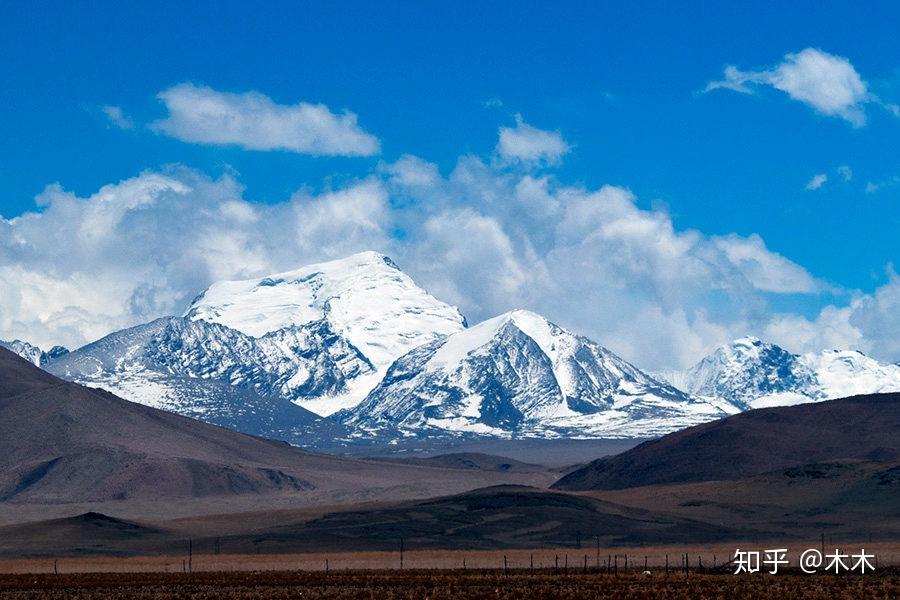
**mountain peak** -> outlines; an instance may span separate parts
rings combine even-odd
[[[552,347],[552,335],[566,332],[538,314],[524,309],[515,309],[484,321],[450,336],[434,354],[428,364],[433,368],[453,369],[473,352],[493,341],[504,327],[511,324],[538,344],[545,353],[549,355]]]
[[[43,351],[38,347],[26,341],[16,339],[9,342],[0,340],[0,347],[4,347],[30,362],[36,366],[42,367],[52,360],[60,357],[70,352],[67,348],[58,345],[54,346],[48,351]]]
[[[527,310],[512,310],[417,349],[395,361],[377,388],[344,418],[351,425],[373,430],[386,429],[420,433],[423,428],[439,435],[471,434],[541,436],[571,435],[575,436],[626,435],[628,426],[652,433],[723,414],[718,408],[695,401],[682,392],[647,375],[594,342],[557,326],[542,316]]]
[[[239,281],[225,281],[213,284],[194,301],[184,317],[189,320],[220,324],[258,340],[288,330],[323,328],[358,351],[373,369],[340,404],[326,398],[323,405],[303,405],[323,415],[359,401],[377,382],[393,361],[418,346],[463,329],[466,321],[456,308],[440,301],[421,288],[386,255],[369,251],[264,277]]]
[[[456,309],[439,301],[417,286],[388,256],[372,251],[365,251],[340,259],[314,264],[260,278],[215,283],[194,300],[185,315],[189,319],[219,323],[256,338],[287,327],[300,326],[324,319],[346,327],[349,321],[389,324],[387,320],[402,317],[405,312],[430,313],[444,323],[438,325],[437,332],[444,334],[462,328],[463,318]]]
[[[757,346],[766,345],[760,338],[753,336],[746,336],[733,340],[730,344],[726,344],[726,346]]]
[[[678,375],[677,382],[688,392],[702,396],[722,398],[743,409],[806,402],[860,394],[900,390],[900,371],[894,365],[883,365],[855,350],[827,350],[799,355],[754,337],[745,337],[721,346],[690,369]]]

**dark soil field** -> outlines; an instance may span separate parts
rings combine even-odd
[[[492,571],[396,570],[392,571],[304,572],[216,572],[185,574],[0,575],[0,595],[5,599],[121,598],[138,599],[177,598],[206,599],[376,599],[380,600],[407,599],[455,600],[462,599],[574,599],[578,598],[621,599],[667,598],[672,600],[704,598],[807,600],[881,598],[887,599],[900,597],[900,573],[894,569],[863,576],[803,576],[799,574],[736,576],[726,574],[646,575],[636,572],[616,576],[546,571],[537,573]]]

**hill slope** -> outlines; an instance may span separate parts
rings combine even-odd
[[[856,397],[803,405],[754,410],[683,430],[640,445],[619,455],[596,460],[560,479],[553,487],[557,489],[574,490],[617,489],[649,485],[737,479],[798,465],[842,459],[856,459],[880,461],[896,461],[900,456],[900,392]]]
[[[497,473],[486,474],[481,480],[470,472],[345,459],[306,452],[283,443],[260,439],[120,399],[114,395],[57,379],[7,350],[0,348],[0,501],[21,505],[100,502],[122,500],[145,500],[190,499],[244,495],[288,494],[298,505],[307,493],[319,501],[419,497],[471,489],[499,477]]]

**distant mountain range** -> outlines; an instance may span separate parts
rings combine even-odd
[[[46,365],[49,361],[61,357],[70,351],[63,346],[54,346],[48,351],[43,351],[38,347],[21,340],[4,341],[0,339],[0,346],[9,350],[24,358],[36,366]]]
[[[2,344],[60,377],[111,392],[137,402],[257,435],[287,440],[306,447],[319,447],[323,441],[351,444],[396,444],[405,440],[486,436],[501,438],[630,438],[653,437],[750,408],[821,400],[856,393],[900,390],[900,365],[883,365],[857,352],[843,351],[799,356],[749,337],[721,347],[686,372],[655,376],[640,370],[591,340],[568,331],[529,311],[513,311],[470,327],[458,310],[425,292],[389,258],[373,251],[257,279],[216,283],[198,296],[183,316],[165,318],[114,333],[70,353],[59,347],[45,353],[21,341]]]
[[[838,398],[861,394],[900,391],[900,366],[880,363],[858,351],[831,350],[801,355],[793,354],[773,344],[766,343],[756,338],[749,337],[721,346],[686,372],[673,374],[669,378],[672,384],[693,395],[722,399],[742,410]]]

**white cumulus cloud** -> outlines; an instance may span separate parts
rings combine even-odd
[[[799,52],[786,54],[781,62],[772,67],[754,71],[744,71],[735,66],[726,67],[723,80],[710,82],[705,90],[725,89],[750,94],[759,86],[769,86],[785,93],[791,98],[807,105],[822,114],[841,118],[858,127],[866,123],[865,105],[871,103],[889,107],[868,90],[868,86],[848,59],[813,48],[807,48]]]
[[[500,127],[499,132],[499,139],[496,150],[501,158],[510,161],[520,161],[528,163],[554,165],[559,164],[563,156],[569,152],[570,148],[559,131],[549,131],[536,128],[524,122],[521,115],[515,115],[516,127]]]
[[[146,172],[81,198],[57,185],[48,186],[33,211],[0,222],[0,339],[20,337],[44,346],[60,343],[73,347],[94,340],[110,331],[183,311],[193,297],[215,280],[260,276],[364,250],[387,252],[421,285],[441,299],[458,305],[472,324],[513,308],[528,308],[601,343],[647,369],[687,367],[713,346],[747,333],[769,337],[793,350],[829,345],[861,347],[879,358],[900,359],[896,341],[900,283],[891,270],[890,282],[871,295],[857,294],[843,304],[825,307],[816,318],[771,309],[771,300],[781,294],[835,294],[831,287],[754,235],[709,235],[698,230],[678,228],[665,210],[641,208],[634,193],[624,187],[567,185],[534,161],[513,169],[495,157],[462,156],[445,176],[432,162],[406,154],[393,163],[377,164],[369,175],[313,194],[305,189],[275,203],[253,202],[235,176],[211,177],[183,166]]]
[[[234,93],[220,92],[207,87],[184,83],[165,90],[158,95],[168,110],[169,116],[150,125],[155,130],[183,141],[203,144],[236,145],[253,150],[281,150],[314,155],[369,156],[377,154],[380,149],[379,139],[360,128],[355,113],[347,112],[336,114],[323,104],[300,103],[292,105],[279,105],[259,92]]]

